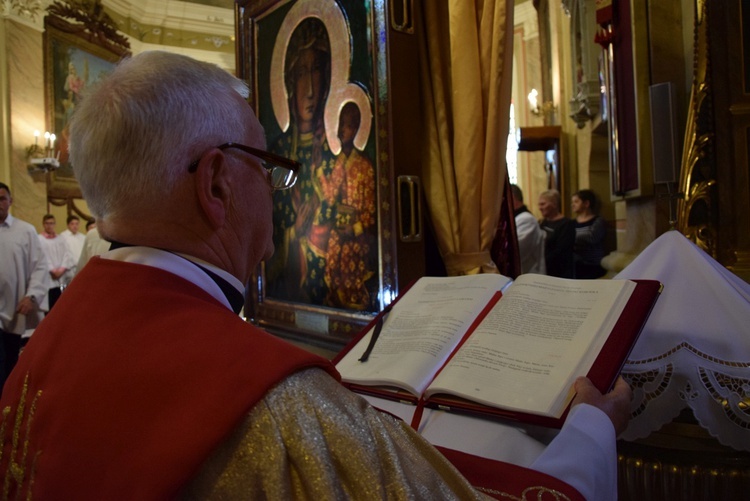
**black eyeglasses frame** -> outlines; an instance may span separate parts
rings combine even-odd
[[[232,148],[238,149],[246,153],[250,154],[259,158],[265,162],[272,164],[271,167],[262,164],[263,168],[270,172],[273,170],[273,167],[281,167],[289,170],[294,173],[294,180],[289,186],[279,187],[272,186],[275,189],[287,189],[292,187],[296,181],[296,178],[302,165],[297,161],[256,148],[239,143],[233,142],[228,142],[214,147],[221,150]],[[189,164],[188,169],[188,173],[195,173],[197,169],[200,158]]]

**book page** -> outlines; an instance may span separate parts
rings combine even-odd
[[[432,384],[426,394],[449,393],[477,402],[501,408],[559,417],[572,397],[568,389],[577,376],[586,375],[624,308],[635,287],[634,282],[606,280],[571,280],[528,274],[518,278]]]
[[[433,377],[439,367],[443,365],[460,341],[472,322],[496,293],[512,281],[508,278],[494,273],[456,277],[423,277],[414,284],[386,316],[381,333],[366,363],[359,361],[369,342],[372,332],[368,333],[336,366],[344,382],[374,385],[391,385],[406,389],[416,396],[420,396]]]

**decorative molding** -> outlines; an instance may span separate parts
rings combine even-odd
[[[104,4],[109,11],[130,19],[140,24],[158,26],[164,29],[185,30],[229,36],[233,34],[235,21],[233,9],[204,5],[198,3],[173,0],[166,2],[162,0],[105,0]]]
[[[44,32],[44,19],[48,8],[57,3],[62,8],[76,9],[87,12],[88,6],[100,5],[103,13],[111,19],[116,29],[132,44],[136,45],[140,42],[151,47],[166,48],[179,47],[189,51],[198,50],[206,53],[219,52],[228,56],[209,57],[209,59],[232,60],[231,64],[222,66],[230,70],[234,68],[235,24],[234,13],[232,9],[175,0],[168,2],[161,0],[97,0],[58,1],[44,0],[0,0],[0,16],[7,18],[41,32]]]
[[[127,34],[133,43],[137,41],[150,45],[169,47],[176,47],[226,53],[233,56],[235,39],[234,14],[233,10],[180,1],[170,1],[167,10],[167,3],[162,1],[106,0],[106,9],[115,21],[122,32]]]
[[[594,42],[597,27],[594,0],[567,0],[567,11],[571,17],[571,26],[570,41],[572,65],[571,72],[576,95],[569,101],[571,111],[569,115],[577,125],[579,129],[600,113],[601,97],[601,84],[599,80],[599,57],[602,51],[601,47]]]
[[[684,199],[678,200],[678,217],[677,229],[712,257],[717,258],[717,247],[716,200],[716,170],[712,151],[715,141],[712,118],[712,108],[709,45],[707,14],[707,3],[700,3],[701,10],[697,14],[694,32],[694,63],[693,82],[683,152],[679,190]]]
[[[529,1],[524,3],[515,5],[514,10],[514,26],[521,26],[523,33],[523,41],[539,37],[538,22],[538,17],[537,12],[533,5],[533,2]]]
[[[3,10],[5,15],[15,15],[35,21],[42,18],[45,6],[41,0],[5,0],[3,3]]]
[[[0,3],[0,14],[3,18],[7,18],[32,28],[38,31],[43,31],[43,21],[47,7],[52,3],[48,0],[2,0]]]
[[[130,55],[130,44],[128,38],[120,33],[114,20],[105,12],[100,0],[69,0],[65,2],[55,0],[48,8],[49,15],[45,22],[56,28],[102,46],[120,56]]]

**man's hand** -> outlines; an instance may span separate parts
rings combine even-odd
[[[35,303],[30,296],[26,296],[19,301],[16,311],[22,315],[26,315],[32,311],[35,307]]]
[[[57,280],[65,274],[67,270],[67,268],[63,267],[59,267],[50,271],[50,274],[53,280]]]
[[[630,416],[630,403],[632,399],[632,392],[629,386],[622,377],[618,377],[613,389],[609,393],[602,395],[589,379],[584,377],[579,377],[574,384],[576,395],[571,404],[574,406],[580,403],[586,403],[598,408],[604,412],[610,419],[614,425],[616,436],[624,431],[627,426]]]

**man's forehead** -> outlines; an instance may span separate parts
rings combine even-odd
[[[248,123],[249,127],[248,128],[253,139],[254,144],[253,145],[261,149],[266,149],[266,141],[264,129],[250,108],[250,112],[251,116],[248,116]]]

